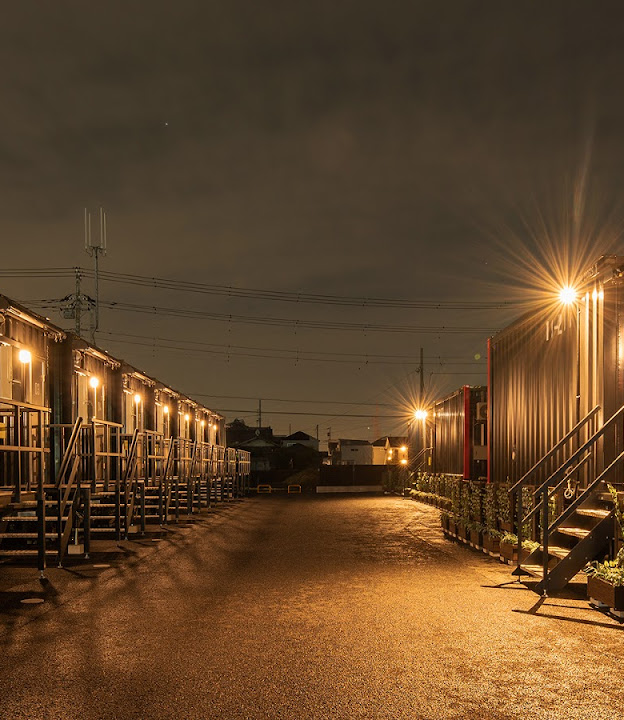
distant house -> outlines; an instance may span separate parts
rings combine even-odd
[[[316,438],[302,431],[298,431],[281,439],[283,447],[290,447],[297,444],[310,448],[317,452],[319,451],[319,440]]]
[[[236,419],[227,426],[227,437],[228,445],[249,451],[251,455],[251,469],[253,478],[259,478],[260,474],[272,471],[296,471],[308,468],[318,468],[321,462],[318,440],[303,432],[297,432],[287,436],[275,436],[271,427],[257,427],[249,426],[242,420]]]
[[[373,457],[372,446],[370,442],[365,440],[339,439],[332,454],[332,465],[371,465]]]
[[[408,438],[404,436],[385,436],[373,442],[374,454],[374,464],[397,465],[407,465],[409,460],[409,453]]]

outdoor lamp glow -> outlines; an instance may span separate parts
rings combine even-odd
[[[164,415],[169,413],[169,408],[166,404],[163,408]]]
[[[419,409],[414,412],[414,416],[416,420],[424,420],[427,418],[428,414],[426,410]]]
[[[134,400],[136,404],[140,404],[141,400],[141,395],[137,393],[137,394],[134,395]]]
[[[564,286],[559,293],[559,298],[562,303],[568,305],[572,304],[576,299],[576,293],[575,289],[569,286]]]
[[[407,447],[406,446],[402,446],[400,449],[402,453],[405,453],[407,449]]]
[[[406,461],[408,460],[404,458],[400,460],[402,465],[406,465],[408,461]]]
[[[202,419],[200,423],[201,427],[204,427],[205,425],[205,421],[203,420]]]
[[[190,416],[189,414],[185,414],[185,420],[188,422],[190,420]]]
[[[31,353],[27,350],[23,349],[19,351],[18,356],[20,362],[24,364],[28,364],[30,363],[32,358]]]
[[[89,380],[89,384],[91,388],[96,389],[99,385],[99,380],[96,376],[92,376]]]

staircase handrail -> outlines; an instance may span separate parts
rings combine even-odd
[[[71,459],[74,454],[76,444],[79,436],[83,421],[82,417],[78,417],[73,426],[69,441],[66,448],[61,461],[55,484],[56,489],[61,488],[62,480],[70,466]]]
[[[556,486],[551,489],[549,487],[548,498],[549,499],[554,496],[569,479],[571,477],[576,473],[593,457],[594,453],[590,450],[580,461],[577,465],[572,468],[567,472]],[[543,500],[541,499],[537,502],[535,502],[533,507],[523,519],[523,524],[532,518],[541,507]],[[537,489],[534,494],[534,499],[541,493]]]
[[[618,410],[584,443],[546,480],[534,491],[534,496],[543,491],[545,488],[561,479],[561,476],[578,458],[581,455],[599,440],[606,432],[624,412],[624,405]]]
[[[600,411],[601,407],[597,405],[568,432],[556,445],[529,470],[508,490],[510,494],[516,493],[518,489],[523,487],[527,480],[549,460],[586,425],[589,420],[591,419]]]

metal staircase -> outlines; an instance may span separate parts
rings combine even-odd
[[[544,596],[561,590],[591,561],[605,555],[609,551],[614,540],[614,513],[607,490],[607,482],[617,484],[618,471],[624,461],[624,405],[599,428],[596,428],[600,407],[593,409],[510,489],[510,493],[518,541],[518,564],[514,574],[532,576],[540,579],[534,590]],[[529,535],[540,544],[523,561],[520,550],[523,541]],[[611,454],[615,456],[605,467],[600,461],[604,454],[605,444],[614,449]],[[529,488],[532,500],[530,508],[523,507],[522,497],[524,488]],[[536,479],[545,475],[546,479],[537,485]]]

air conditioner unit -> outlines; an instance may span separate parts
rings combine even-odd
[[[487,402],[480,402],[476,404],[476,422],[483,422],[487,421],[488,415]]]

